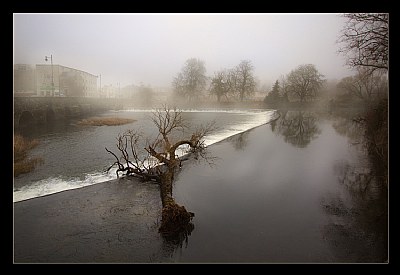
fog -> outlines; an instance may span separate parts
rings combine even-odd
[[[342,56],[338,55],[336,41],[345,20],[338,14],[14,14],[14,64],[45,64],[44,57],[53,55],[53,63],[86,71],[92,74],[102,76],[102,85],[124,85],[145,83],[158,87],[170,87],[174,76],[180,71],[185,61],[190,58],[199,58],[205,62],[208,76],[212,76],[215,71],[226,68],[232,68],[245,59],[250,60],[254,66],[254,74],[262,84],[270,85],[282,75],[288,73],[299,65],[311,63],[316,65],[317,69],[329,79],[339,79],[352,73],[344,66],[345,62]]]

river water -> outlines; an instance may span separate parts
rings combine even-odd
[[[384,262],[387,258],[387,190],[381,188],[371,169],[361,145],[357,144],[349,136],[355,136],[356,129],[346,119],[320,116],[314,113],[289,111],[283,114],[278,121],[229,138],[226,142],[218,143],[212,147],[212,153],[221,158],[215,167],[200,163],[182,170],[175,183],[174,194],[176,201],[195,213],[195,228],[188,239],[188,243],[176,249],[171,259],[178,262]]]
[[[30,157],[40,157],[45,161],[33,171],[19,176],[14,179],[14,202],[98,183],[116,178],[115,169],[110,170],[108,174],[103,172],[115,161],[113,156],[106,152],[105,147],[117,153],[116,144],[116,136],[128,129],[135,129],[141,131],[146,137],[155,137],[157,130],[150,120],[153,110],[133,109],[129,110],[111,111],[99,115],[103,117],[118,117],[136,119],[133,123],[117,126],[85,126],[77,125],[77,120],[60,122],[45,126],[18,130],[24,136],[37,139],[40,144],[30,152]],[[183,116],[189,126],[188,134],[197,126],[215,121],[217,130],[206,137],[206,144],[209,145],[228,137],[268,122],[274,110],[254,110],[250,111],[236,110],[183,110]]]
[[[370,164],[360,141],[362,134],[348,118],[297,111],[280,112],[280,118],[272,123],[263,125],[275,116],[275,110],[234,111],[215,110],[211,111],[191,110],[184,113],[185,118],[194,126],[215,119],[219,130],[207,138],[210,153],[217,158],[212,166],[204,162],[189,161],[184,163],[184,168],[176,175],[173,190],[175,201],[196,214],[193,220],[194,229],[184,242],[162,240],[154,229],[148,241],[160,246],[161,250],[148,247],[135,246],[137,239],[146,238],[147,234],[137,235],[129,232],[135,252],[126,256],[128,262],[199,262],[318,263],[366,262],[381,263],[388,259],[388,233],[387,190],[381,187]],[[138,119],[129,125],[92,127],[76,125],[76,121],[23,133],[40,140],[40,144],[31,152],[32,156],[42,156],[45,163],[28,174],[22,175],[14,179],[14,202],[92,184],[116,178],[115,173],[106,174],[101,172],[114,161],[113,157],[105,152],[104,147],[115,150],[115,137],[126,129],[138,128],[150,136],[156,133],[148,119],[151,110],[126,110],[115,112],[109,112],[101,115]],[[139,255],[155,255],[145,259],[133,257],[135,253]],[[153,188],[154,198],[159,193]],[[123,245],[119,242],[115,249]]]

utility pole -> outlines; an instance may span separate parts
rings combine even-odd
[[[51,82],[52,86],[52,96],[54,96],[54,79],[53,68],[53,64],[52,55],[50,56],[51,62],[52,78],[52,84]],[[45,60],[47,63],[48,59],[48,56],[45,56]]]
[[[51,53],[50,57],[51,65],[51,92],[52,94],[50,95],[54,96],[54,78],[53,63],[53,56]],[[49,61],[49,57],[47,56],[45,56],[44,59],[46,62]]]
[[[100,88],[99,97],[103,96],[102,95],[101,82],[101,74],[99,75],[100,81]]]

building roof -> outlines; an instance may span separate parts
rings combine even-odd
[[[96,75],[92,74],[85,71],[69,67],[57,64],[53,64],[53,66],[59,66],[73,70],[82,72],[90,75],[95,77],[99,77]],[[36,64],[36,66],[52,66],[49,64]]]

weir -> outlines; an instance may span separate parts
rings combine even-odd
[[[60,170],[52,169],[43,173],[42,176],[34,176],[24,175],[17,179],[14,188],[14,202],[47,195],[63,191],[91,185],[102,182],[108,181],[116,178],[115,174],[116,168],[111,169],[108,174],[103,172],[110,161],[104,147],[109,138],[110,144],[114,144],[117,133],[130,126],[119,126],[117,127],[106,127],[98,132],[96,136],[91,136],[91,144],[95,144],[90,155],[85,155],[85,158],[95,158],[92,160],[98,164],[98,168],[92,168],[83,173],[81,177],[76,176],[61,175],[65,171],[74,171],[74,161],[64,162],[64,159],[71,159],[75,158],[79,159],[84,155],[80,155],[87,148],[83,148],[78,145],[82,141],[80,133],[85,133],[89,127],[83,127],[77,134],[72,134],[67,143],[63,142],[62,133],[56,133],[51,143],[43,143],[44,148],[40,148],[45,152],[50,152],[49,145],[54,144],[53,148],[57,148],[58,155],[64,156],[57,160],[63,168]],[[205,144],[208,146],[235,135],[269,122],[275,111],[273,110],[246,111],[232,110],[227,111],[223,110],[214,110],[210,111],[200,110],[191,110],[183,113],[197,112],[200,114],[212,113],[217,114],[228,114],[244,116],[248,118],[241,120],[237,118],[232,120],[236,123],[229,125],[225,122],[219,130],[205,137]],[[139,118],[134,124],[134,126],[146,130],[145,126],[147,125],[146,115],[152,113],[151,109],[145,110],[128,110],[120,111],[119,114],[126,117]],[[45,164],[54,161],[53,157],[53,153],[48,153],[47,157],[41,154],[44,159]],[[76,143],[75,148],[81,148],[77,150],[70,147],[70,143]],[[102,143],[98,145],[98,137],[103,137]],[[22,186],[18,183],[25,181],[30,183]],[[108,138],[104,139],[110,132],[112,135]],[[185,150],[177,152],[184,155]],[[76,165],[81,166],[80,162],[76,162]],[[29,174],[33,175],[37,172],[34,171]],[[56,135],[60,138],[54,139]],[[112,157],[111,161],[115,161]]]

